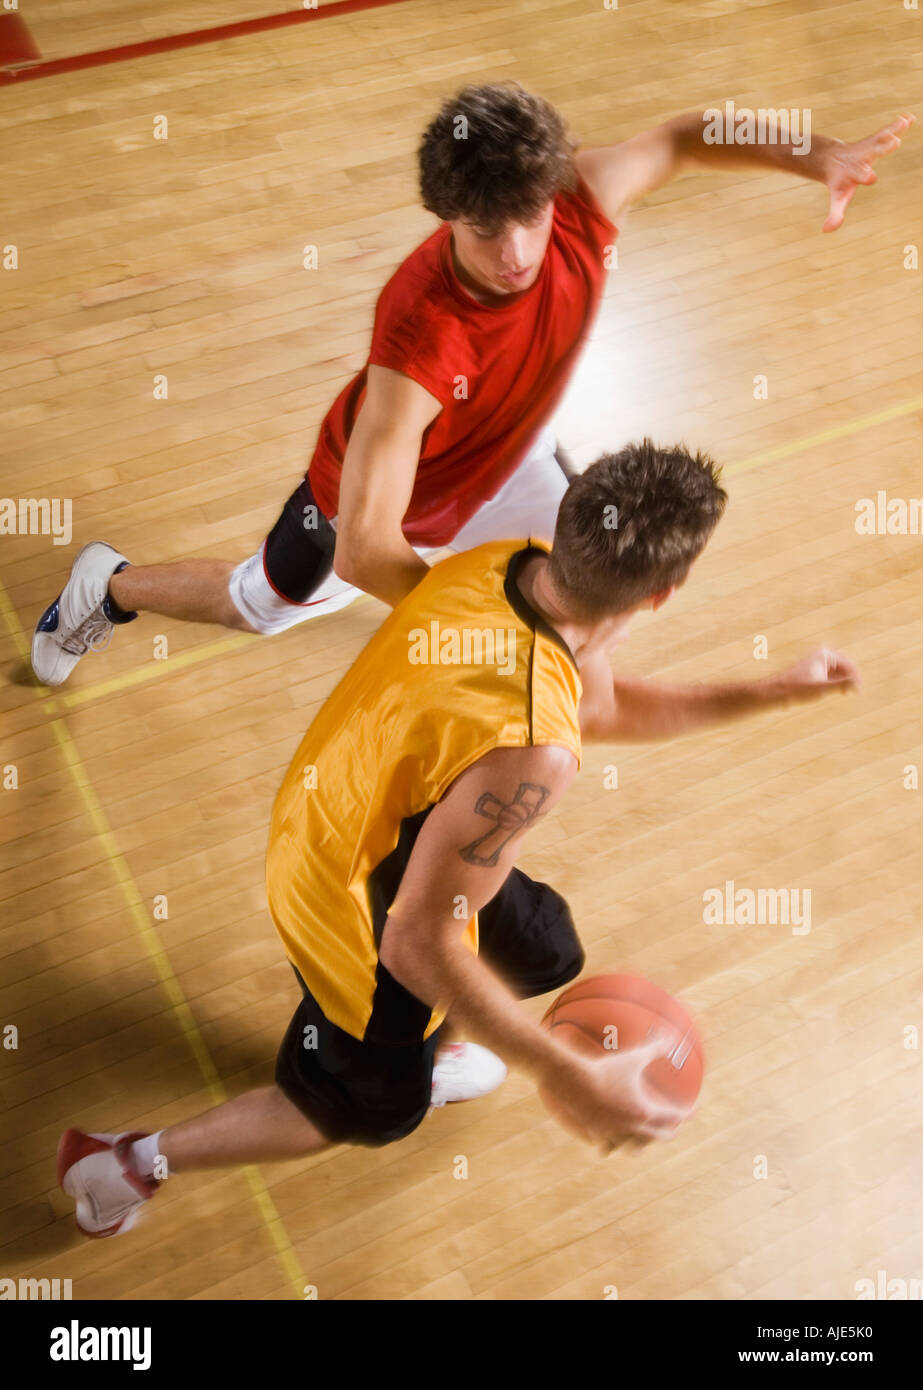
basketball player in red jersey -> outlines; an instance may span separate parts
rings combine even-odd
[[[913,116],[902,116],[875,134],[851,144],[815,135],[808,150],[783,143],[709,143],[705,113],[689,113],[613,146],[576,152],[559,115],[546,102],[514,85],[471,86],[447,102],[426,130],[420,148],[421,198],[442,225],[400,266],[379,297],[367,366],[341,392],[322,423],[308,473],[256,554],[241,564],[197,559],[141,568],[106,543],[94,542],[79,552],[66,587],[37,623],[32,649],[34,673],[47,685],[61,684],[84,652],[107,644],[115,624],[132,620],[140,610],[261,633],[275,633],[309,617],[338,610],[365,589],[393,607],[426,575],[426,557],[447,546],[458,551],[513,534],[550,538],[566,480],[548,422],[565,389],[599,304],[609,254],[627,207],[689,167],[774,166],[825,184],[830,196],[824,231],[836,230],[858,185],[875,182],[874,161],[897,147]]]

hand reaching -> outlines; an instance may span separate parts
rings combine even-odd
[[[837,688],[845,692],[852,690],[857,691],[861,688],[861,678],[857,667],[847,658],[826,647],[820,647],[796,663],[777,678],[785,694],[803,699],[809,699]]]
[[[878,180],[872,163],[901,145],[900,135],[916,121],[913,113],[905,113],[871,136],[852,143],[836,141],[824,152],[823,179],[829,191],[829,209],[822,231],[831,233],[842,225],[846,209],[859,186],[873,184]]]

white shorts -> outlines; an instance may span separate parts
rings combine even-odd
[[[485,503],[459,531],[448,546],[415,549],[425,561],[448,552],[463,552],[491,540],[530,538],[552,541],[558,507],[569,482],[555,457],[556,440],[553,430],[544,428],[517,469],[494,497]],[[274,589],[265,573],[262,548],[234,569],[229,582],[230,597],[241,615],[260,633],[274,634],[309,619],[338,611],[356,599],[362,591],[342,581],[332,571],[304,603],[292,602]]]

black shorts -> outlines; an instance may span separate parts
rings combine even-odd
[[[267,537],[263,557],[265,572],[274,590],[292,603],[304,604],[332,572],[336,535],[334,528],[320,510],[306,476],[299,486],[287,500],[278,519]]]
[[[407,1136],[420,1124],[430,1108],[433,1064],[440,1029],[424,1040],[389,1045],[382,1039],[359,1041],[328,1021],[296,970],[304,997],[292,1019],[277,1057],[275,1079],[280,1088],[330,1142],[378,1147]],[[556,891],[514,869],[492,901],[479,912],[479,955],[520,999],[559,989],[576,977],[584,965],[584,956],[567,903]],[[417,1013],[421,1005],[378,963],[378,994],[384,988],[390,996],[389,1008],[405,995],[408,1012]]]

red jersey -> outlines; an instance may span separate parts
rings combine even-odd
[[[378,299],[367,367],[342,390],[322,423],[308,475],[317,504],[327,517],[336,516],[341,468],[349,435],[365,395],[368,364],[391,368],[415,380],[444,406],[424,433],[413,493],[402,525],[405,538],[414,545],[443,546],[508,479],[559,402],[599,306],[606,269],[606,248],[614,244],[618,231],[605,216],[580,176],[575,190],[555,197],[551,236],[536,282],[523,292],[491,304],[479,304],[460,284],[452,264],[450,223],[444,223],[405,260],[385,286]]]

